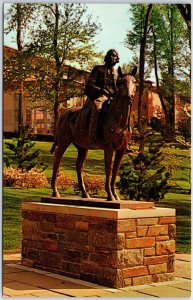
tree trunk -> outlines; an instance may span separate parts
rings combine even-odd
[[[22,80],[23,82],[23,77],[22,58],[22,51],[21,32],[21,20],[22,16],[21,13],[21,9],[20,4],[18,4],[16,5],[17,13],[17,38],[18,56],[18,73],[19,71],[18,78],[19,83],[18,106],[18,134],[21,139],[23,132],[23,91],[22,84],[23,86]]]
[[[54,37],[53,44],[54,48],[55,66],[55,74],[56,72],[55,81],[55,94],[54,113],[54,136],[56,135],[57,121],[58,123],[59,114],[58,110],[59,106],[59,89],[60,81],[61,65],[58,52],[58,41],[59,23],[59,12],[58,5],[59,4],[55,3],[55,22]]]
[[[153,36],[154,46],[153,44],[154,50],[154,54],[153,52],[154,58],[154,64],[155,74],[157,90],[162,106],[165,116],[165,119],[168,120],[168,115],[165,103],[164,104],[164,100],[160,91],[159,79],[158,72],[157,57],[157,53],[156,38],[154,28],[152,28]]]
[[[140,59],[139,78],[139,93],[138,112],[138,127],[140,138],[140,140],[139,151],[142,152],[144,147],[144,131],[142,127],[142,114],[141,110],[142,102],[142,98],[144,86],[144,74],[145,56],[146,42],[147,36],[148,22],[150,13],[152,9],[152,4],[149,4],[148,7],[146,15],[145,20],[143,35],[142,40],[141,38],[140,55]]]
[[[173,11],[171,8],[170,22],[171,34],[170,32],[171,46],[171,54],[170,52],[171,58],[170,56],[171,65],[169,68],[168,72],[171,78],[171,95],[170,99],[171,107],[169,113],[169,120],[171,127],[171,136],[174,137],[175,135],[175,98],[174,81],[174,58],[173,60],[174,54],[174,47],[173,43],[174,39],[173,34]]]

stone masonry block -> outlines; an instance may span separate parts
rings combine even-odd
[[[49,268],[61,269],[62,261],[62,254],[56,252],[46,251],[41,251],[40,254],[40,263],[41,265],[51,267]]]
[[[74,244],[77,244],[88,245],[88,233],[86,232],[81,232],[81,230],[78,234],[77,231],[72,229],[66,229],[62,234],[58,234],[58,241],[62,241]]]
[[[121,288],[125,286],[125,282],[124,280],[122,271],[120,269],[104,268],[100,270],[102,271],[101,272],[99,278],[99,284],[104,285],[110,286],[114,286],[116,288]]]
[[[127,239],[126,240],[126,248],[145,248],[155,246],[155,237],[142,237],[140,238],[135,238],[131,240]]]
[[[168,272],[174,272],[175,257],[175,255],[172,255],[168,256],[168,262],[167,266]]]
[[[175,241],[173,240],[168,240],[170,241],[166,241],[156,242],[156,254],[158,255],[162,255],[166,254],[169,255],[175,253]]]
[[[142,225],[140,226],[145,225],[154,225],[158,224],[158,218],[140,218],[138,219],[137,220],[137,225]]]
[[[156,236],[156,241],[165,241],[169,240],[169,236],[167,235],[168,236],[163,235],[165,236]]]
[[[39,225],[40,230],[43,232],[54,232],[55,230],[55,224],[50,222],[40,222]]]
[[[131,277],[137,277],[145,275],[148,275],[149,273],[147,266],[138,266],[136,267],[135,267],[123,269],[123,276],[124,278]]]
[[[56,252],[58,249],[57,241],[55,241],[45,240],[41,242],[41,249],[45,250],[50,251]]]
[[[89,227],[88,224],[88,222],[82,221],[76,221],[75,226],[75,228],[76,230],[85,231],[87,232]]]
[[[132,278],[132,284],[133,286],[142,285],[151,284],[153,282],[153,278],[152,275],[148,275],[144,276]]]
[[[138,237],[142,237],[147,235],[148,226],[137,226],[137,235]]]
[[[93,274],[97,275],[100,271],[100,268],[99,264],[91,261],[82,261],[81,268],[81,273]]]
[[[89,257],[90,257],[90,261],[97,263],[101,266],[108,266],[109,262],[109,256],[101,253],[91,253]]]
[[[135,231],[136,229],[136,220],[134,219],[131,219],[127,220],[119,220],[118,223],[117,228],[118,226],[117,231],[118,232],[126,232]]]
[[[156,225],[152,226],[149,226],[147,236],[152,236],[167,235],[168,233],[168,226],[166,225]]]
[[[169,224],[168,227],[168,234],[170,239],[174,239],[175,241],[176,237],[176,225],[174,224]]]
[[[175,225],[176,221],[176,217],[160,217],[159,220],[159,224],[169,224],[174,223]]]
[[[22,211],[22,216],[25,220],[26,219],[33,221],[41,221],[41,223],[44,219],[44,215],[43,213],[39,213],[30,211]]]
[[[110,233],[101,230],[99,233],[98,231],[94,237],[94,243],[93,245],[97,247],[103,247],[112,249],[116,249],[120,250],[124,248],[125,244],[125,238],[124,234],[118,234]]]
[[[80,263],[81,257],[81,253],[82,252],[78,251],[71,249],[72,250],[67,249],[63,249],[62,254],[63,260],[71,263],[73,262],[74,263]]]
[[[168,260],[168,255],[161,255],[163,256],[159,256],[145,257],[144,260],[144,265],[151,265],[155,264],[166,263]]]
[[[62,269],[66,271],[68,273],[76,274],[80,274],[81,269],[80,264],[74,263],[68,263],[64,262],[62,265]]]
[[[162,264],[148,265],[149,273],[152,274],[158,274],[167,272],[167,263],[164,263]]]
[[[70,215],[70,216],[62,214],[60,215],[58,215],[57,218],[57,223],[56,227],[68,229],[74,229],[75,227],[75,226],[77,219],[76,217]]]
[[[144,251],[144,256],[151,256],[155,255],[155,248],[153,247],[149,248],[145,248]]]
[[[33,259],[23,258],[22,257],[21,263],[22,265],[27,267],[31,268],[35,267],[35,261]]]
[[[116,268],[123,268],[136,266],[144,264],[143,263],[143,249],[134,249],[136,250],[131,249],[133,250],[128,250],[114,251],[112,254],[110,261],[110,266]]]
[[[24,219],[22,223],[22,231],[23,239],[36,240],[40,238],[39,224],[38,222],[25,219]]]
[[[97,219],[95,217],[94,221],[90,220],[89,227],[89,231],[95,233],[101,230],[102,227],[103,231],[114,233],[117,233],[117,221],[113,220],[107,220],[101,219],[103,220]]]
[[[154,274],[153,277],[153,282],[160,282],[171,281],[175,279],[175,277],[173,273],[165,273],[163,274]]]
[[[131,231],[133,232],[126,232],[125,234],[125,238],[128,239],[132,238],[137,237],[137,232],[135,231]]]

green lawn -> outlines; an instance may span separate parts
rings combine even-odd
[[[185,252],[190,253],[191,249],[191,200],[189,192],[190,186],[189,180],[190,172],[190,152],[187,150],[180,150],[180,155],[183,159],[180,168],[174,174],[173,180],[177,183],[177,186],[171,189],[171,192],[166,195],[164,199],[155,205],[159,206],[175,208],[177,213],[177,252]],[[51,188],[37,189],[18,189],[5,187],[3,190],[3,249],[11,251],[17,250],[21,248],[21,222],[22,218],[21,213],[21,203],[24,201],[38,201],[43,196],[51,195]],[[85,169],[86,174],[93,175],[97,174],[98,175],[105,176],[103,157],[103,151],[90,151],[89,155],[86,162]],[[61,166],[61,170],[65,170],[65,173],[76,178],[75,163],[77,150],[73,145],[69,147],[64,155]],[[43,158],[49,165],[45,172],[48,178],[51,178],[53,156],[50,154],[51,142],[36,142],[37,146],[41,151],[41,155]],[[10,153],[5,148],[4,153],[10,155]]]

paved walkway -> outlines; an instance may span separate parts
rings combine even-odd
[[[4,255],[3,272],[3,296],[6,297],[60,297],[64,298],[71,297],[97,297],[116,298],[120,298],[124,297],[129,298],[165,298],[172,297],[177,298],[181,297],[186,298],[191,297],[191,255],[185,254],[176,254],[175,273],[175,281],[160,283],[156,283],[147,285],[115,289],[97,285],[80,280],[78,280],[44,271],[28,268],[20,265],[20,254],[12,254],[10,255]]]

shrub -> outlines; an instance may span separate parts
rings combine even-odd
[[[134,200],[158,201],[164,198],[165,193],[167,192],[168,182],[171,174],[168,171],[166,167],[161,165],[160,162],[162,158],[160,150],[161,144],[153,147],[150,144],[149,148],[149,152],[145,154],[143,153],[139,153],[134,156],[128,156],[124,163],[122,165],[120,169],[120,180],[118,183],[118,187],[121,193],[127,198]]]
[[[185,141],[186,142],[190,142],[191,140],[191,118],[187,116],[183,116],[185,117],[181,119],[178,125],[178,130],[183,137],[184,137]]]
[[[22,171],[21,169],[9,167],[4,169],[3,174],[3,185],[8,187],[23,188],[30,188],[47,187],[48,185],[48,181],[44,173],[43,173],[39,170],[36,168],[34,168],[29,171]]]
[[[61,188],[62,191],[63,189],[63,191],[70,187],[70,186],[74,186],[75,183],[73,178],[69,176],[65,175],[61,172],[60,172],[57,178],[57,186]]]
[[[165,141],[172,141],[174,138],[175,132],[173,126],[169,123],[167,122],[163,119],[159,119],[155,117],[152,117],[151,119],[150,126],[151,126],[153,130],[160,132],[162,136]]]
[[[39,149],[35,150],[33,150],[35,143],[30,138],[28,133],[28,129],[24,126],[22,129],[21,135],[14,139],[10,142],[5,142],[6,147],[12,152],[12,155],[5,157],[5,161],[6,167],[10,167],[12,165],[16,166],[17,168],[22,170],[23,171],[28,171],[36,167],[41,168],[42,171],[46,169],[48,165],[45,165],[40,156],[40,151]]]
[[[85,186],[88,192],[92,195],[96,195],[100,192],[99,191],[103,190],[105,186],[104,181],[104,179],[100,176],[90,176],[86,175],[85,177],[84,175],[84,180]],[[77,183],[75,183],[74,186],[74,190],[75,192],[79,191],[79,188]]]

